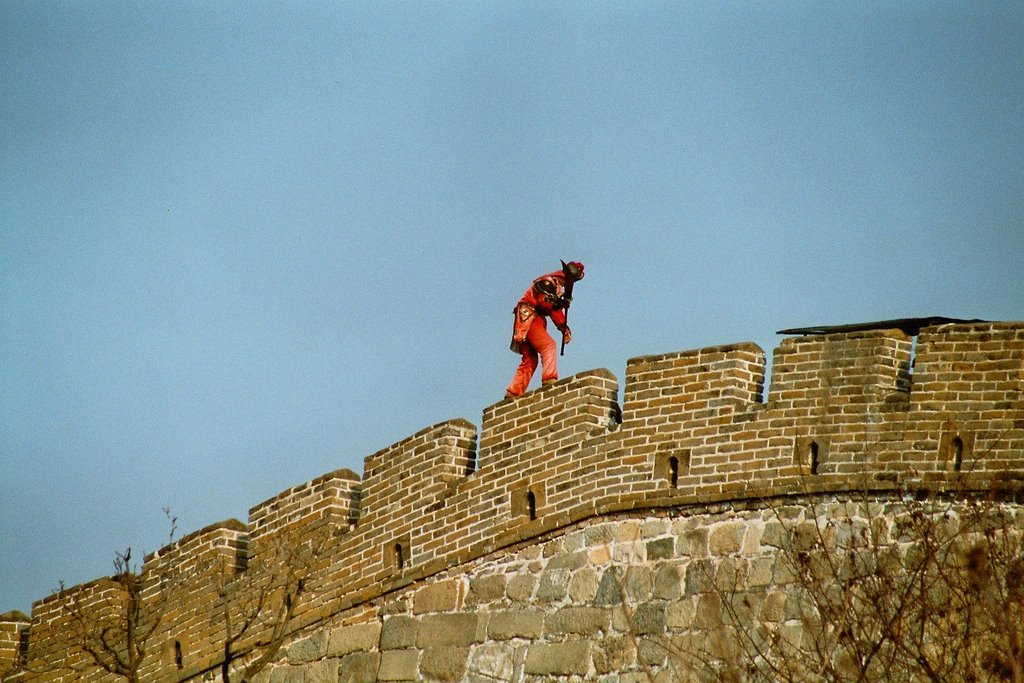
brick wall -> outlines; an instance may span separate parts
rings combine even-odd
[[[73,681],[94,681],[107,680],[100,670],[85,667],[89,660],[80,646],[84,634],[88,634],[91,644],[107,628],[116,633],[123,630],[122,616],[127,596],[124,586],[112,578],[102,578],[65,589],[34,604],[29,636],[28,668],[32,673],[18,680],[26,680],[63,683]]]
[[[618,381],[608,370],[588,371],[484,410],[480,431],[461,418],[435,425],[366,458],[363,479],[344,469],[293,488],[251,509],[248,525],[232,521],[206,528],[153,555],[144,566],[148,586],[172,576],[179,585],[158,636],[161,659],[146,660],[151,679],[186,680],[215,670],[222,658],[223,614],[243,615],[245,592],[271,595],[274,582],[294,573],[294,548],[306,544],[316,555],[301,564],[305,592],[289,628],[301,634],[344,616],[376,622],[382,597],[434,582],[442,572],[585,521],[622,513],[759,500],[766,496],[815,494],[856,489],[882,492],[906,485],[944,487],[954,477],[971,488],[1020,487],[1024,474],[1024,323],[985,323],[922,329],[916,343],[897,329],[784,339],[775,353],[770,389],[764,398],[765,357],[760,347],[747,343],[630,359],[627,364],[623,406],[617,405]],[[55,665],[66,633],[57,625],[61,602],[55,597],[35,603],[30,631],[30,651],[38,661]],[[256,634],[239,644],[243,650],[260,641]]]
[[[161,615],[161,622],[150,639],[151,647],[141,671],[147,681],[177,680],[176,675],[193,657],[202,644],[217,642],[223,639],[223,623],[210,615],[217,615],[222,605],[222,590],[246,568],[249,545],[249,529],[243,522],[233,519],[214,524],[192,533],[148,556],[143,566],[144,596],[150,611]]]
[[[289,489],[250,509],[248,527],[253,555],[257,555],[264,543],[272,543],[276,535],[291,533],[295,528],[319,521],[339,529],[353,525],[357,519],[361,484],[359,475],[347,469],[340,469]]]
[[[27,654],[27,642],[28,628],[31,622],[30,618],[17,610],[0,614],[0,677],[16,666],[24,663],[24,659]]]

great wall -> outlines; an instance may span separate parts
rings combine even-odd
[[[744,343],[630,359],[620,405],[618,379],[606,370],[591,370],[484,409],[481,429],[460,418],[429,427],[366,458],[363,477],[343,468],[288,490],[250,509],[248,523],[230,520],[195,531],[144,559],[141,623],[154,624],[139,671],[143,681],[242,680],[244,667],[257,661],[279,625],[281,645],[254,679],[266,683],[402,680],[529,681],[668,681],[682,678],[668,648],[657,645],[715,631],[722,623],[721,593],[715,593],[714,576],[742,567],[744,589],[757,598],[754,620],[783,623],[794,615],[782,582],[779,506],[800,521],[858,498],[877,506],[878,520],[890,526],[909,490],[920,496],[998,490],[1014,534],[1024,528],[1024,323],[971,323],[925,326],[915,336],[894,328],[787,337],[774,352],[770,389],[765,393],[765,353],[755,344]],[[0,674],[4,683],[120,679],[92,665],[75,637],[77,618],[102,619],[124,610],[125,584],[107,576],[34,602],[31,617],[13,611],[0,616]],[[259,616],[253,627],[225,646],[247,615]]]

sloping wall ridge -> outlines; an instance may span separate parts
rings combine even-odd
[[[462,418],[431,426],[366,458],[363,477],[343,468],[289,489],[251,509],[247,525],[232,519],[197,531],[146,558],[142,576],[153,587],[173,574],[181,587],[158,636],[164,641],[189,648],[189,664],[179,677],[214,667],[222,653],[210,611],[224,593],[210,577],[273,575],[283,540],[315,539],[317,552],[306,583],[310,596],[295,612],[293,628],[302,628],[457,565],[591,517],[610,513],[812,492],[942,485],[954,475],[974,486],[1019,485],[1024,479],[1024,322],[945,325],[923,329],[916,341],[897,329],[785,338],[774,352],[773,374],[765,397],[765,354],[756,344],[744,343],[634,358],[627,363],[622,406],[618,406],[619,380],[607,370],[590,370],[485,409],[480,430]],[[49,661],[60,651],[71,599],[87,605],[110,581],[101,579],[35,602],[28,630],[28,660]],[[25,619],[21,614],[8,630],[24,641]],[[170,649],[153,666],[167,665]]]

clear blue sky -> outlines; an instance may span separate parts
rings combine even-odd
[[[282,490],[343,466],[362,473],[364,457],[431,424],[462,416],[478,424],[484,408],[500,399],[518,359],[507,349],[513,304],[533,277],[557,268],[559,257],[587,264],[571,315],[575,336],[562,361],[562,376],[603,366],[622,378],[628,357],[752,340],[771,353],[778,328],[930,315],[1013,320],[1024,318],[1024,2],[923,2],[153,2],[0,0],[0,611],[25,610],[58,587],[110,574],[116,550],[154,551],[167,540],[166,506],[179,518],[179,535],[236,516]]]

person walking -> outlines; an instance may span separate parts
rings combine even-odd
[[[572,300],[573,284],[584,278],[584,264],[575,261],[567,262],[561,261],[563,269],[537,277],[515,306],[511,350],[521,354],[522,359],[506,391],[505,397],[510,398],[522,395],[526,391],[539,363],[542,368],[542,384],[548,384],[558,379],[556,344],[547,331],[547,321],[548,317],[562,334],[562,353],[565,344],[571,342],[572,334],[567,322],[567,312]]]

